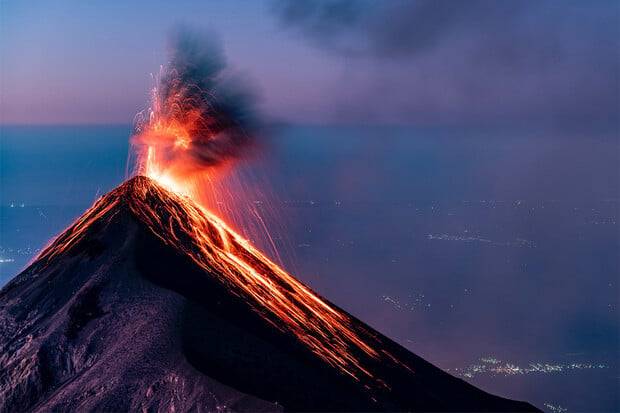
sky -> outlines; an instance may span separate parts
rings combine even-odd
[[[569,129],[618,131],[619,7],[616,1],[457,1],[353,1],[341,0],[309,1],[269,0],[265,1],[93,2],[67,1],[54,2],[1,0],[0,5],[0,122],[7,124],[130,124],[135,114],[146,106],[151,77],[167,61],[166,37],[178,24],[217,35],[228,61],[228,70],[246,78],[254,87],[260,99],[259,108],[265,119],[281,122],[320,124],[354,124],[383,123],[408,124],[541,125]]]

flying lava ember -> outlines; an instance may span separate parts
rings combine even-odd
[[[121,204],[128,206],[131,213],[165,243],[186,254],[210,276],[216,277],[234,294],[245,300],[251,308],[279,330],[291,334],[325,362],[364,384],[369,389],[389,390],[389,385],[373,375],[372,368],[378,364],[396,365],[411,371],[395,357],[383,349],[379,338],[365,330],[354,326],[347,314],[336,308],[298,281],[256,248],[224,221],[225,217],[217,216],[212,201],[218,198],[218,191],[227,191],[233,195],[245,196],[225,187],[222,177],[231,172],[233,165],[253,143],[253,136],[248,132],[245,106],[240,106],[242,94],[220,94],[224,89],[220,77],[223,66],[217,55],[205,54],[205,50],[190,35],[177,35],[169,67],[159,76],[157,86],[152,89],[152,106],[137,117],[136,132],[131,138],[132,150],[130,157],[133,175],[140,175],[100,199],[86,214],[42,252],[40,258],[48,262],[80,241],[94,222],[102,219],[109,220]],[[261,217],[253,210],[254,217],[262,223]]]

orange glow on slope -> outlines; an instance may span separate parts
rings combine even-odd
[[[136,177],[99,200],[90,210],[43,252],[39,258],[45,262],[76,245],[85,235],[90,225],[101,219],[108,221],[122,209],[115,206],[126,205],[133,215],[166,244],[190,256],[196,264],[205,270],[205,276],[213,276],[226,285],[231,292],[244,300],[253,310],[279,330],[293,335],[325,362],[357,380],[367,383],[367,389],[390,389],[387,384],[372,374],[372,365],[378,362],[405,366],[382,348],[380,340],[369,332],[353,325],[349,316],[331,305],[270,260],[234,231],[223,221],[190,199],[172,192],[148,178]]]

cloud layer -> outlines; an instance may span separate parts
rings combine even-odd
[[[409,120],[420,122],[450,121],[479,123],[532,122],[572,125],[616,124],[618,114],[618,57],[619,43],[618,3],[611,1],[583,2],[474,0],[469,2],[442,0],[392,1],[386,2],[337,0],[331,1],[280,1],[272,3],[272,9],[283,25],[329,54],[341,57],[346,65],[346,73],[340,86],[342,98],[337,103],[339,117],[362,118],[370,116],[390,121]]]

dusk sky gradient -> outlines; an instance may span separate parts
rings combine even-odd
[[[230,68],[254,84],[261,101],[259,108],[267,120],[301,123],[483,124],[560,126],[569,128],[618,130],[618,90],[619,10],[616,1],[598,0],[593,2],[525,1],[355,1],[317,2],[266,1],[102,2],[0,2],[1,105],[0,121],[5,124],[128,124],[147,103],[150,75],[167,62],[166,36],[175,25],[183,24],[200,31],[212,31],[219,37]]]

